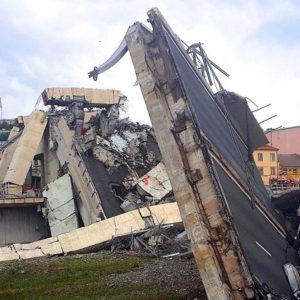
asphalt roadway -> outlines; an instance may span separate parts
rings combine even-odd
[[[249,199],[224,171],[222,167],[215,161],[216,171],[220,180],[232,219],[232,223],[236,231],[248,265],[253,277],[260,283],[265,283],[277,293],[292,297],[292,293],[282,267],[286,263],[299,264],[297,251],[289,245],[286,239],[256,206],[253,208]],[[209,140],[225,160],[235,169],[242,181],[247,184],[251,184],[254,194],[259,200],[261,204],[279,223],[284,224],[282,217],[277,214],[266,191],[256,167],[250,175],[246,173],[247,167],[246,163],[247,157],[247,147],[235,131],[227,117],[222,113],[213,98],[212,94],[203,83],[198,76],[190,62],[186,58],[177,43],[176,38],[166,30],[164,33],[172,56],[187,97],[187,100],[198,127],[205,133]]]

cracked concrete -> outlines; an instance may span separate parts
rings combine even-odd
[[[148,227],[147,223],[144,219],[145,216],[151,216],[155,225],[162,224],[166,225],[171,224],[177,225],[182,223],[178,207],[176,203],[167,203],[132,211],[95,223],[86,227],[79,228],[64,234],[27,244],[22,244],[18,243],[0,248],[0,261],[6,261],[22,259],[27,259],[45,256],[61,255],[75,253],[82,253],[97,250],[111,241],[115,236],[125,236]]]
[[[68,232],[77,228],[78,228],[78,222],[76,214],[76,210],[73,195],[71,179],[69,174],[64,175],[53,182],[49,183],[45,191],[43,191],[43,196],[47,198],[46,203],[48,211],[48,219],[52,237],[63,233]]]

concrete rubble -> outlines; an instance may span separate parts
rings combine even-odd
[[[3,183],[11,183],[20,186],[24,184],[28,171],[31,166],[34,157],[37,153],[38,148],[40,144],[44,131],[47,124],[47,116],[44,112],[40,111],[34,111],[31,115],[27,125],[26,125],[18,142],[9,166],[4,178]]]
[[[143,207],[141,210],[136,210],[103,220],[91,225],[73,230],[67,233],[61,234],[57,236],[26,244],[15,243],[8,246],[0,247],[0,261],[5,261],[31,258],[45,256],[61,255],[75,253],[84,253],[98,250],[112,243],[113,240],[130,236],[142,230],[147,231],[148,225],[147,218],[152,218],[153,226],[162,226],[171,225],[180,227],[182,223],[179,211],[176,203],[167,203],[154,206],[148,209]]]
[[[179,212],[173,196],[171,187],[152,128],[148,126],[132,122],[128,119],[120,119],[120,111],[126,103],[126,98],[120,91],[77,88],[48,88],[43,91],[41,99],[49,109],[45,111],[34,110],[29,117],[19,117],[12,121],[12,128],[7,143],[1,148],[2,156],[0,168],[0,212],[3,216],[0,220],[0,261],[19,259],[27,259],[41,256],[58,255],[95,249],[110,242],[113,238],[126,236],[136,231],[147,230],[158,225],[172,225],[181,223]]]
[[[48,111],[35,110],[29,117],[20,117],[11,121],[12,129],[7,143],[1,147],[0,182],[0,261],[4,261],[94,251],[106,247],[146,251],[158,257],[193,254],[209,299],[300,299],[299,260],[299,192],[274,198],[267,193],[253,159],[253,148],[267,143],[265,135],[248,106],[246,98],[225,90],[216,76],[213,67],[224,74],[228,74],[210,60],[199,43],[188,46],[180,40],[157,9],[147,12],[153,30],[137,22],[129,28],[120,46],[107,62],[93,69],[88,75],[94,79],[117,62],[129,51],[153,126],[144,125],[120,118],[120,111],[126,105],[126,98],[120,91],[78,88],[46,88],[40,97]],[[287,208],[283,201],[290,203]]]
[[[43,196],[47,199],[46,202],[48,221],[51,233],[52,236],[56,236],[69,231],[75,229],[79,227],[76,211],[75,202],[72,189],[71,177],[67,173],[53,182],[48,184],[43,192]]]
[[[114,237],[110,246],[111,251],[120,250],[137,251],[141,252],[142,251],[159,258],[160,257],[188,256],[192,256],[190,241],[185,231],[182,231],[181,226],[174,226],[174,224],[169,225],[159,224],[159,225],[146,229],[134,232],[127,236],[118,236]]]

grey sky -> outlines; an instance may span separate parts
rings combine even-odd
[[[0,77],[0,93],[3,105],[3,117],[13,117],[30,112],[44,87],[71,86],[120,89],[129,99],[129,115],[133,120],[150,122],[138,87],[133,87],[136,80],[132,64],[128,54],[118,65],[100,76],[96,83],[87,77],[87,73],[94,66],[106,60],[119,44],[129,26],[136,21],[147,23],[146,11],[155,5],[159,8],[175,32],[188,43],[202,41],[210,58],[231,74],[229,79],[219,76],[225,87],[251,99],[260,106],[271,102],[273,106],[257,114],[258,120],[262,120],[274,114],[278,114],[277,118],[266,123],[264,127],[290,126],[299,125],[300,103],[300,5],[298,1],[278,0],[248,1],[194,0],[150,1],[54,0],[0,0]]]

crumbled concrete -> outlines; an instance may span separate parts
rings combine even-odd
[[[17,252],[17,253],[20,257],[20,258],[25,260],[26,259],[34,258],[39,257],[45,256],[43,252],[39,249],[35,249],[33,250],[22,250]]]
[[[178,207],[176,203],[168,203],[159,205],[132,211],[86,226],[58,236],[26,244],[21,244],[17,243],[9,247],[4,247],[0,248],[0,261],[23,259],[27,259],[44,256],[62,255],[64,254],[86,252],[99,249],[104,245],[108,243],[116,236],[124,236],[129,235],[133,232],[147,228],[148,224],[144,218],[152,218],[155,225],[164,224],[181,224],[181,219]]]
[[[69,173],[64,175],[53,182],[48,184],[45,191],[43,191],[43,196],[47,198],[46,203],[48,210],[48,218],[51,234],[52,236],[56,236],[60,234],[65,233],[78,228],[78,223],[73,195],[71,179]]]
[[[5,261],[18,260],[20,258],[19,256],[12,247],[8,246],[6,247],[4,247],[0,248],[0,261]]]
[[[159,163],[158,165],[154,167],[154,168],[141,178],[139,180],[137,184],[138,190],[140,194],[144,193],[150,195],[155,198],[157,199],[161,199],[165,196],[172,191],[171,183],[170,183],[165,167],[163,163]]]
[[[43,135],[45,129],[47,124],[48,119],[46,113],[41,111],[33,111],[30,117],[29,123],[26,126],[23,133],[18,142],[10,164],[7,172],[5,175],[3,182],[6,183],[13,183],[17,185],[23,185],[25,181],[28,172],[31,166],[33,158],[36,153]]]

